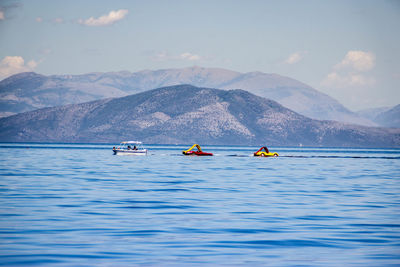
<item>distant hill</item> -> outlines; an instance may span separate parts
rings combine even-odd
[[[389,107],[377,108],[368,109],[357,112],[360,115],[376,123],[381,126],[385,127],[389,127],[400,128],[400,104],[393,107]]]
[[[375,121],[379,124],[383,126],[389,127],[393,127],[400,128],[400,104],[392,108],[381,113],[377,116],[376,115]]]
[[[91,74],[76,76],[46,76],[30,72],[14,75],[0,82],[0,114],[5,115],[19,113],[45,107],[61,106],[62,105],[80,103],[107,98],[124,96],[128,94],[122,90],[115,88],[115,85],[109,85],[104,81],[98,81],[99,74]]]
[[[0,141],[23,142],[118,142],[122,140],[138,139],[148,143],[171,144],[189,144],[194,143],[227,145],[231,144],[296,146],[300,144],[308,146],[371,147],[400,147],[400,130],[350,125],[337,122],[313,120],[290,110],[275,102],[255,95],[243,90],[221,90],[195,87],[190,85],[179,85],[152,90],[129,96],[37,110],[0,119]]]
[[[317,119],[326,119],[372,126],[376,124],[350,111],[334,99],[296,80],[275,74],[268,74],[260,72],[241,73],[223,69],[194,67],[190,68],[157,70],[156,71],[124,72],[92,73],[80,75],[58,75],[46,76],[33,73],[23,73],[12,76],[0,82],[0,117],[33,110],[38,108],[80,103],[112,97],[120,97],[160,87],[182,84],[190,84],[196,86],[223,89],[243,89],[260,96],[274,100],[287,107],[303,115]]]
[[[376,120],[374,119],[381,113],[389,110],[393,107],[380,107],[378,108],[369,108],[357,111],[356,113],[359,115],[372,121]]]

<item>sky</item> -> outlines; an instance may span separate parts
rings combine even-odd
[[[199,1],[156,0],[130,1],[73,0],[67,1],[51,0],[17,1],[0,0],[0,80],[19,72],[32,71],[45,75],[60,74],[82,74],[92,72],[127,71],[134,72],[146,69],[151,70],[197,66],[222,68],[242,72],[258,71],[268,73],[275,73],[296,79],[334,98],[352,111],[370,108],[400,105],[400,1],[395,0],[297,1],[241,1],[237,0]]]

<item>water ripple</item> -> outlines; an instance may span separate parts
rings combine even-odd
[[[112,155],[109,145],[27,144],[2,144],[0,151],[0,265],[99,266],[160,266],[223,265],[236,266],[400,266],[400,226],[400,164],[400,149],[274,148],[282,157],[274,158],[260,158],[250,157],[255,147],[211,147],[206,149],[218,156],[208,158],[180,156],[180,146],[153,146],[148,157],[117,157]],[[26,156],[26,147],[30,147],[30,157]]]

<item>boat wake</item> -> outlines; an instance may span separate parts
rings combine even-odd
[[[343,156],[327,155],[325,156],[321,155],[307,156],[291,155],[287,155],[285,156],[281,156],[279,157],[294,158],[326,158],[331,159],[335,158],[342,159],[400,159],[400,157],[381,156]]]

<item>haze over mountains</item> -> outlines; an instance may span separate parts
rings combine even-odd
[[[191,84],[196,86],[223,89],[242,89],[263,97],[274,100],[288,108],[311,118],[326,120],[333,120],[364,125],[376,126],[377,124],[347,109],[337,101],[305,84],[293,79],[275,74],[268,74],[260,72],[241,73],[224,69],[192,67],[193,68],[155,70],[157,71],[123,72],[93,73],[78,75],[58,75],[46,76],[34,73],[23,73],[12,76],[0,82],[0,116],[6,116],[40,108],[79,103],[111,97],[120,97],[160,87],[181,84]]]
[[[360,115],[382,126],[387,127],[391,127],[400,128],[400,104],[393,107],[379,108],[375,108],[364,110],[357,112]]]
[[[338,122],[313,120],[290,110],[275,102],[252,94],[243,90],[222,90],[196,87],[189,85],[177,85],[148,91],[120,98],[105,99],[86,103],[41,109],[0,119],[0,141],[25,142],[117,142],[130,139],[138,139],[148,143],[181,144],[198,143],[228,145],[234,144],[243,145],[273,145],[296,146],[301,144],[307,146],[373,147],[400,147],[400,129],[391,129],[344,124]]]

